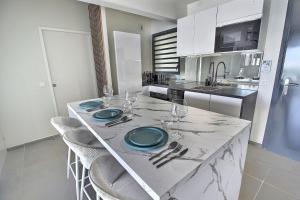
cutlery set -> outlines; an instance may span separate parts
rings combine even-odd
[[[182,150],[183,146],[177,142],[171,142],[167,148],[149,158],[149,162],[150,161],[156,158],[157,158],[159,159],[155,160],[152,164],[154,165],[158,164],[157,166],[155,167],[159,168],[171,161],[175,159],[179,158],[186,154],[188,150],[188,148],[186,148]],[[169,158],[168,157],[173,154],[175,155]],[[167,154],[164,155],[162,155],[168,151],[169,151]],[[161,163],[160,164],[157,163],[161,162]],[[161,155],[162,157],[160,157]]]
[[[87,101],[89,102],[84,102],[79,105],[80,108],[85,109],[85,111],[90,113],[91,112],[103,110],[107,108],[108,107],[105,107],[102,101]],[[116,119],[113,120],[105,124],[106,127],[111,127],[120,124],[125,123],[132,120],[132,119],[127,116],[123,116],[123,117]],[[99,119],[111,119],[115,116],[109,116],[103,117],[103,116]],[[97,112],[93,114],[93,118],[94,117],[98,119],[98,118],[95,114],[97,115],[98,112]],[[123,112],[124,111],[120,111],[122,115]],[[114,111],[116,109],[110,109]]]
[[[105,126],[110,127],[120,124],[125,123],[132,120],[133,119],[128,117],[128,116],[124,116],[119,119],[114,120],[105,124]]]

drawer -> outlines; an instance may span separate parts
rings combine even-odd
[[[210,111],[222,114],[240,118],[241,115],[242,99],[229,97],[219,96],[215,95],[211,95],[210,104]]]
[[[210,94],[201,93],[193,92],[186,91],[184,94],[184,98],[186,101],[186,102],[188,105],[189,106],[201,109],[208,110],[209,110],[210,98]]]

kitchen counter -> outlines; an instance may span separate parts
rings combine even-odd
[[[205,86],[204,85],[203,83],[193,82],[189,82],[191,83],[173,83],[168,85],[162,84],[151,84],[151,86],[154,86],[166,88],[180,90],[196,92],[224,96],[237,98],[241,98],[241,99],[245,98],[249,96],[257,93],[257,90],[253,89],[242,89],[238,87],[240,86],[234,87],[236,86],[221,86],[220,89],[214,90],[203,90],[193,89],[193,88],[201,86]],[[242,85],[241,85],[242,87],[244,86]]]
[[[92,118],[93,112],[89,113],[79,108],[80,102],[69,103],[68,107],[70,115],[79,119],[95,136],[103,145],[118,161],[149,195],[149,199],[160,200],[193,200],[197,199],[206,200],[238,200],[245,160],[251,123],[248,121],[191,107],[188,108],[188,115],[182,119],[179,128],[172,127],[168,130],[169,138],[169,142],[176,140],[186,148],[188,148],[188,153],[181,158],[176,159],[160,168],[156,168],[148,159],[153,155],[161,150],[142,152],[129,149],[124,143],[124,137],[127,132],[135,128],[143,126],[152,126],[161,127],[160,116],[165,116],[169,114],[169,102],[140,95],[135,103],[133,111],[135,115],[132,121],[109,128],[106,127],[96,120]],[[111,107],[121,108],[124,101],[118,97],[114,97],[111,102]],[[176,139],[171,136],[175,131],[179,131],[180,137]]]
[[[151,84],[149,88],[150,94],[143,93],[146,95],[150,95],[152,97],[161,99],[166,100],[171,100],[175,98],[189,98],[189,105],[194,107],[212,111],[228,115],[242,118],[251,121],[253,120],[256,102],[257,94],[257,90],[253,89],[240,89],[243,88],[252,88],[252,85],[244,85],[222,86],[215,86],[218,88],[213,90],[198,89],[194,89],[197,87],[201,87],[208,88],[202,83],[196,82],[174,83],[174,82],[167,85],[155,84]],[[209,101],[217,101],[217,103],[212,103]],[[203,97],[204,94],[207,97]],[[208,95],[212,95],[209,98]]]

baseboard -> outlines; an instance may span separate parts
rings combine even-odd
[[[263,148],[262,145],[262,144],[254,142],[255,141],[249,141],[248,143],[252,145],[257,146]]]
[[[60,135],[58,133],[56,134],[42,138],[35,140],[19,145],[18,145],[11,147],[7,148],[7,151],[9,151],[17,149],[24,146],[25,145],[32,144],[42,141],[57,137],[58,136]]]

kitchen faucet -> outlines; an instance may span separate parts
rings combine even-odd
[[[209,74],[206,80],[206,85],[212,85],[214,81],[214,73],[215,69],[214,62],[211,62],[209,68]]]
[[[210,73],[213,78],[214,75],[214,70],[215,66],[214,68],[214,62],[211,62],[210,64],[209,71],[209,75]],[[211,73],[211,71],[212,71],[212,72]]]
[[[226,77],[226,64],[222,61],[218,63],[216,69],[214,81],[213,85],[217,85],[217,81],[218,73],[219,65],[222,64],[224,68],[224,80]]]

